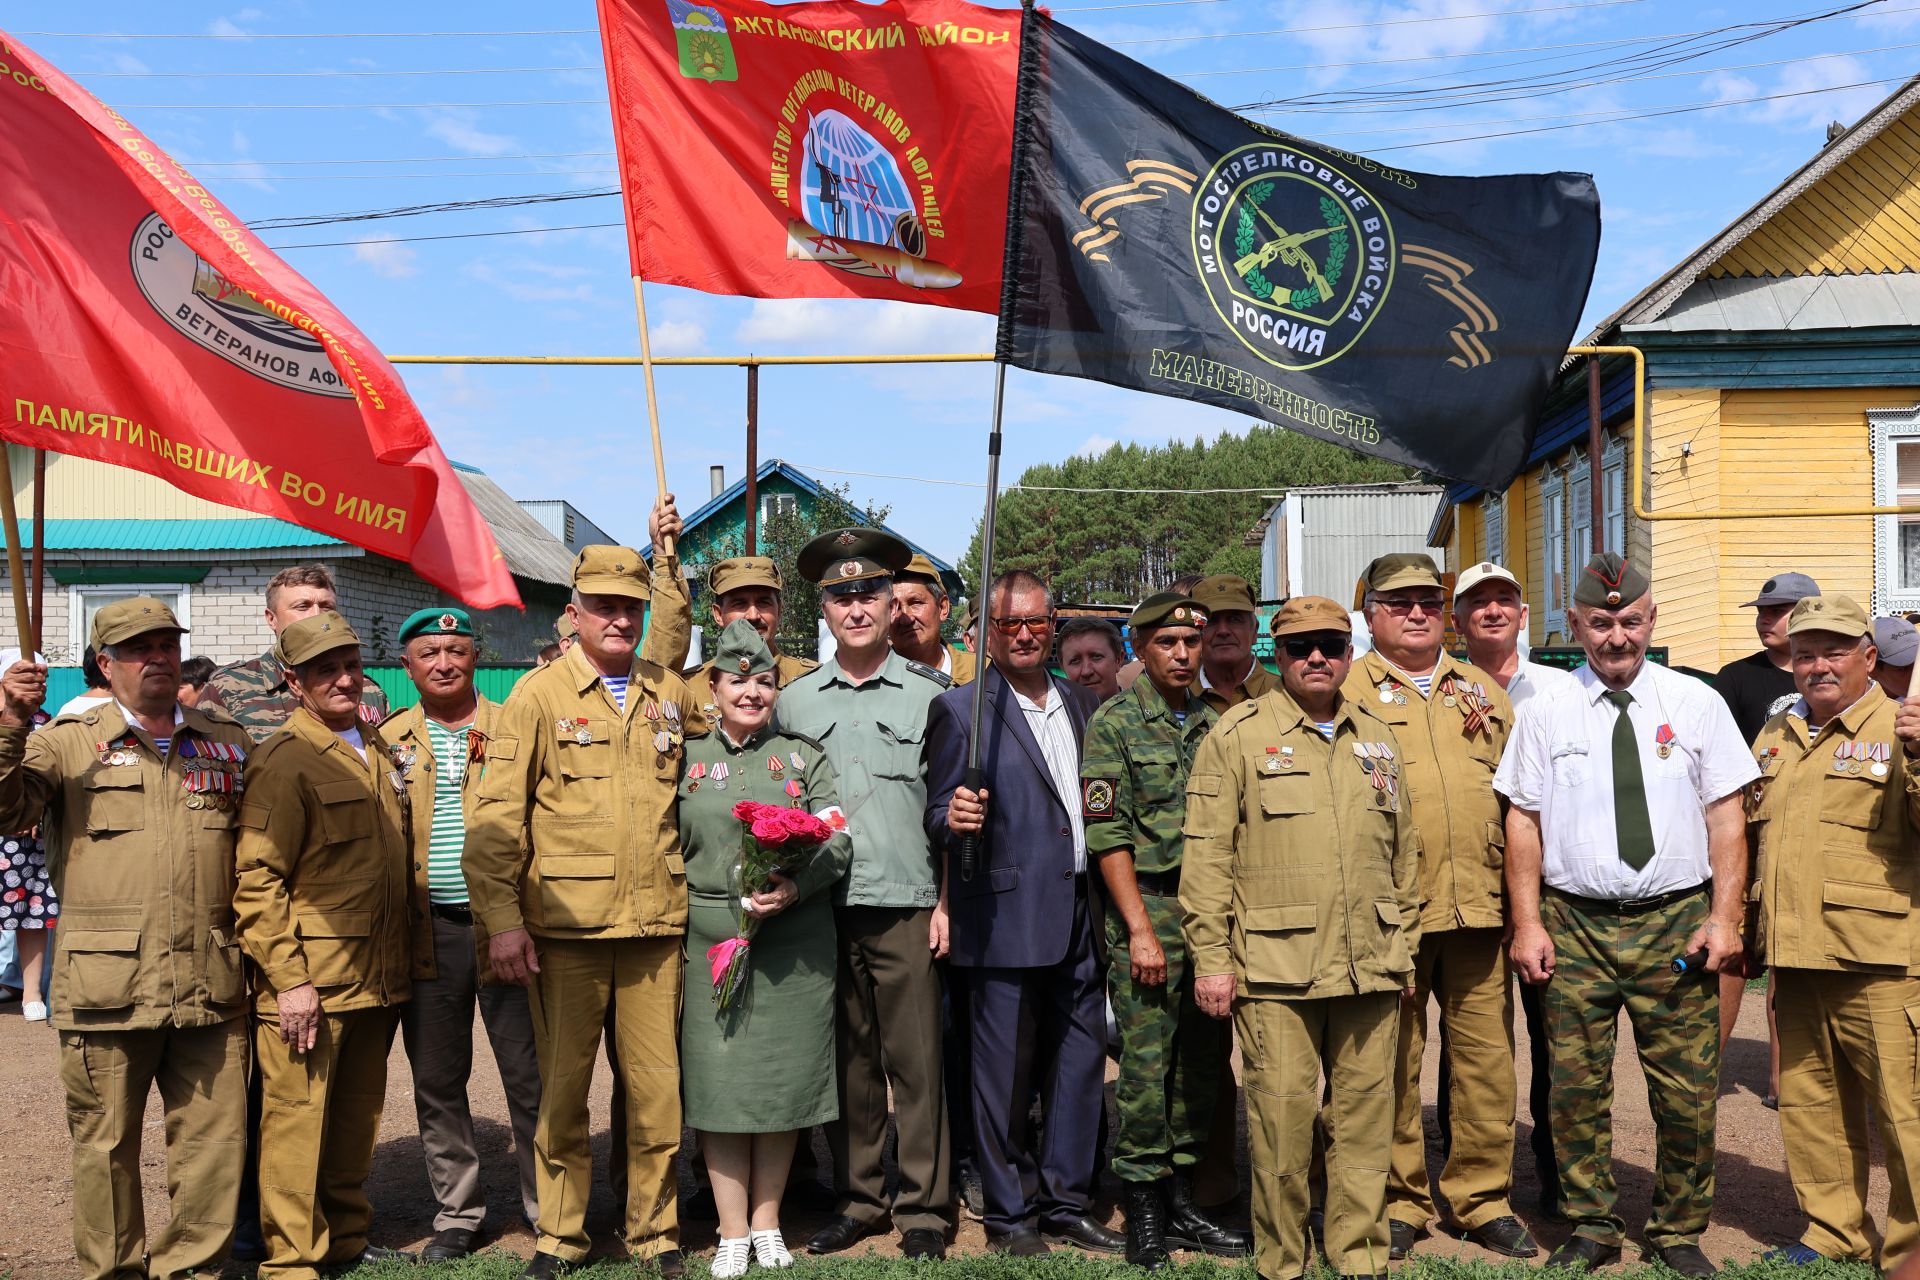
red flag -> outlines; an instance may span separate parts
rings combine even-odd
[[[138,129],[37,56],[0,32],[0,339],[0,436],[15,442],[147,471],[200,498],[276,517],[411,564],[417,574],[477,609],[521,603],[492,536],[391,365],[310,283],[276,257],[222,203]]]
[[[778,5],[743,0],[598,0],[634,275],[709,292],[767,297],[862,297],[927,302],[992,313],[999,311],[1021,12],[947,0],[834,0]]]

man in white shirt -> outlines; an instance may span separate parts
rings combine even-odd
[[[1615,553],[1590,559],[1575,588],[1571,624],[1589,659],[1570,682],[1532,697],[1520,716],[1494,783],[1508,799],[1506,877],[1514,963],[1526,981],[1546,984],[1545,1010],[1554,1056],[1550,1117],[1572,1235],[1547,1264],[1604,1267],[1619,1258],[1625,1232],[1609,1155],[1615,1038],[1619,1009],[1626,1007],[1645,1075],[1656,1131],[1655,1186],[1646,1235],[1649,1255],[1686,1277],[1711,1277],[1716,1270],[1697,1246],[1713,1207],[1715,1106],[1718,1082],[1718,974],[1743,965],[1742,927],[1748,868],[1742,794],[1760,772],[1724,701],[1706,684],[1645,662],[1657,612],[1646,576]]]
[[[1523,705],[1537,695],[1573,679],[1566,671],[1526,660],[1519,652],[1519,640],[1528,627],[1529,610],[1520,581],[1507,568],[1492,562],[1482,562],[1462,571],[1456,582],[1453,605],[1455,627],[1465,640],[1469,662],[1492,676],[1506,693],[1517,715]],[[1530,1145],[1540,1190],[1539,1210],[1552,1221],[1561,1219],[1561,1189],[1547,1114],[1551,1083],[1550,1055],[1545,1030],[1542,987],[1522,981],[1519,993],[1530,1046],[1529,1108],[1533,1123]],[[1440,1119],[1441,1132],[1450,1139],[1447,1057],[1443,1056]]]

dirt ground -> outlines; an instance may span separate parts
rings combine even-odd
[[[6,1194],[0,1194],[0,1271],[22,1280],[53,1280],[73,1275],[68,1139],[56,1066],[56,1036],[44,1026],[23,1023],[16,1003],[0,1011],[0,1095],[12,1100],[0,1113],[0,1149],[10,1152]],[[1768,1060],[1763,989],[1755,988],[1743,1004],[1737,1032],[1726,1056],[1718,1118],[1718,1195],[1713,1225],[1703,1243],[1710,1258],[1740,1260],[1796,1239],[1803,1225],[1786,1173],[1777,1115],[1763,1106]],[[396,1039],[390,1065],[388,1098],[371,1183],[375,1243],[412,1250],[431,1237],[434,1212],[415,1124],[407,1060]],[[533,1236],[520,1222],[504,1100],[484,1034],[476,1033],[475,1072],[471,1091],[490,1213],[489,1228],[500,1246],[523,1256],[532,1253]],[[1623,1022],[1614,1130],[1614,1156],[1629,1233],[1637,1237],[1651,1194],[1652,1135],[1644,1084]],[[1526,1143],[1532,1126],[1526,1099],[1526,1033],[1516,1026],[1520,1102],[1513,1204],[1550,1248],[1566,1230],[1541,1220],[1535,1211],[1538,1192]],[[609,1080],[603,1063],[594,1087],[596,1189],[588,1222],[602,1253],[617,1252],[615,1207],[604,1177]],[[143,1163],[150,1232],[166,1218],[163,1122],[156,1096],[147,1114]],[[1492,1257],[1477,1247],[1436,1233],[1419,1244],[1419,1254]],[[684,1244],[695,1252],[713,1247],[714,1224],[698,1220],[684,1223]],[[826,1215],[820,1210],[788,1215],[787,1232],[796,1247]],[[981,1252],[986,1244],[979,1223],[963,1219],[954,1248]],[[1870,1204],[1876,1219],[1884,1221],[1887,1192],[1885,1172],[1876,1159]],[[1438,1035],[1429,1035],[1425,1092],[1431,1133]],[[1121,1225],[1111,1181],[1103,1185],[1097,1212],[1107,1223]],[[877,1236],[871,1242],[878,1253],[893,1252],[893,1239]],[[1428,1151],[1437,1169],[1437,1139]]]

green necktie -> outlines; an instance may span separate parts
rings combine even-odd
[[[1612,736],[1613,793],[1617,845],[1621,860],[1636,871],[1643,869],[1654,855],[1655,849],[1640,757],[1628,710],[1633,695],[1626,691],[1609,691],[1603,696],[1615,706],[1618,713]]]

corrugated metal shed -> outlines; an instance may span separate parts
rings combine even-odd
[[[178,552],[245,551],[346,545],[335,539],[268,516],[224,519],[67,518],[46,520],[47,549],[51,551]],[[23,545],[32,546],[32,521],[21,520]]]
[[[1861,276],[1803,276],[1780,278],[1703,277],[1693,283],[1657,321],[1622,326],[1622,333],[1667,332],[1752,332],[1920,327],[1920,273],[1892,273]]]
[[[1331,489],[1290,494],[1288,500],[1300,502],[1300,530],[1307,544],[1302,581],[1293,593],[1325,596],[1344,604],[1349,603],[1357,580],[1367,565],[1378,556],[1398,552],[1430,552],[1426,531],[1439,487],[1420,486],[1381,491]]]

